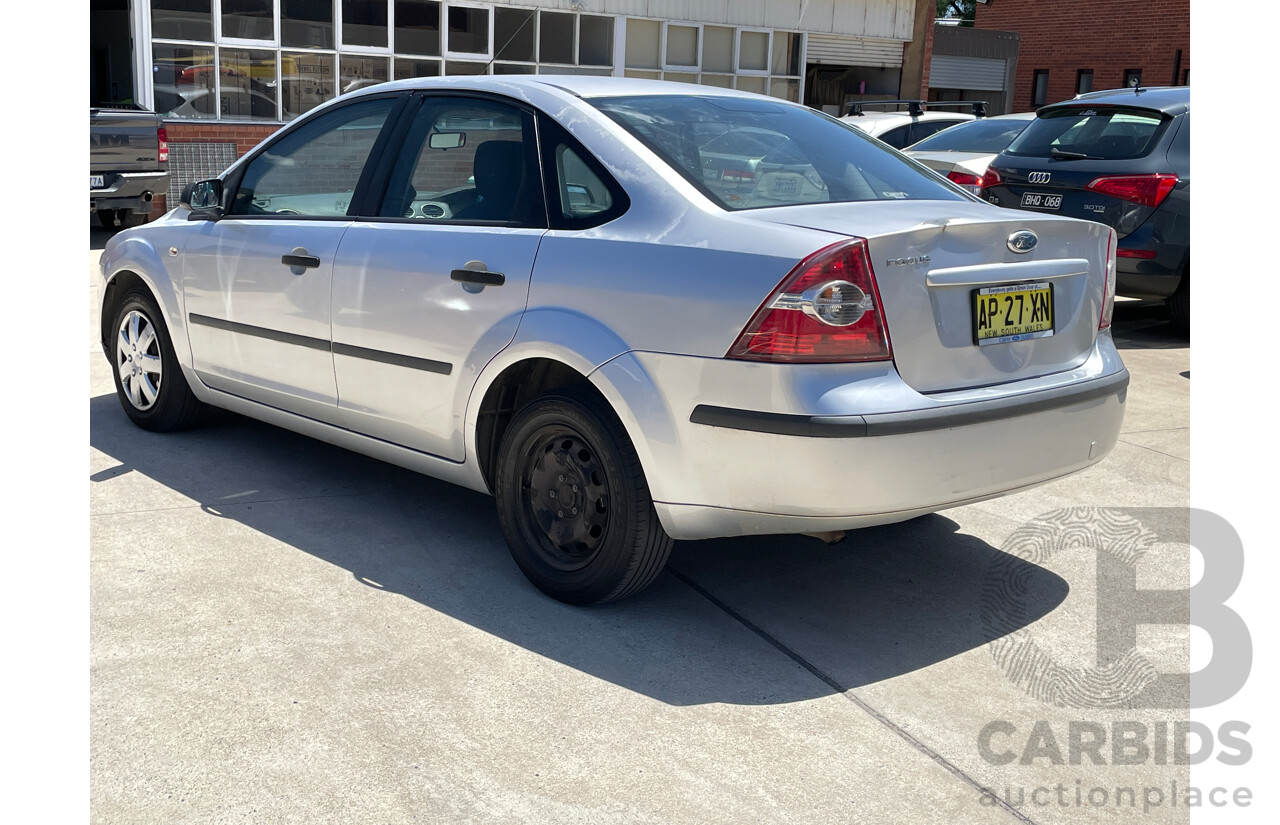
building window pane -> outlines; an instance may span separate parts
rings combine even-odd
[[[690,66],[698,66],[698,31],[696,27],[673,25],[667,27],[666,60],[667,65]]]
[[[493,74],[497,75],[526,74],[535,74],[535,67],[530,65],[507,63],[495,63],[493,66]]]
[[[775,32],[773,36],[773,45],[772,70],[774,74],[800,76],[801,35],[793,33],[781,32]]]
[[[1142,69],[1131,69],[1125,69],[1124,76],[1124,88],[1133,88],[1141,85]]]
[[[440,4],[434,0],[398,0],[395,4],[395,51],[405,53],[427,55],[439,55],[441,46],[440,33]]]
[[[238,120],[278,120],[276,108],[276,52],[266,50],[235,49],[224,48],[219,50],[219,70],[221,86],[219,94],[221,116],[225,119]]]
[[[542,12],[540,16],[540,27],[539,42],[540,52],[539,61],[547,63],[574,64],[574,34],[575,20],[572,14]]]
[[[739,69],[751,71],[767,71],[769,56],[769,38],[768,33],[744,31],[741,35],[739,57]]]
[[[281,52],[281,99],[284,119],[289,120],[333,98],[335,94],[334,56],[329,54],[299,53]]]
[[[768,87],[768,78],[763,77],[745,76],[738,76],[736,85],[737,89],[760,94],[766,94]]]
[[[692,83],[694,84],[698,83],[698,75],[690,73],[665,72],[662,79],[673,82]]]
[[[211,0],[151,0],[151,21],[153,38],[212,41],[213,35]]]
[[[613,42],[615,23],[614,18],[580,15],[579,63],[583,65],[604,66],[612,66],[614,61]]]
[[[332,49],[334,45],[333,4],[332,0],[281,0],[281,44],[285,46]]]
[[[441,69],[439,61],[431,60],[417,60],[402,58],[395,58],[394,76],[396,80],[420,77],[428,77],[439,76]]]
[[[700,77],[702,85],[726,88],[733,88],[733,75],[704,74]]]
[[[532,61],[536,59],[535,50],[536,18],[538,13],[534,10],[518,9],[499,7],[494,9],[494,35],[495,57],[500,60]]]
[[[214,95],[213,51],[211,47],[194,47],[157,44],[153,48],[154,103],[156,112],[166,117],[215,118]]]
[[[482,62],[458,61],[447,61],[445,65],[445,71],[446,75],[479,75],[486,74],[487,64]]]
[[[1047,95],[1049,72],[1047,69],[1039,69],[1034,71],[1033,76],[1033,85],[1031,105],[1034,107],[1042,106],[1047,103]]]
[[[705,71],[725,73],[731,73],[735,71],[733,53],[734,28],[707,26],[703,30],[704,42],[703,46],[702,67]]]
[[[657,21],[628,19],[626,25],[625,66],[629,68],[659,68],[660,54],[659,48],[661,32],[661,23]]]
[[[378,57],[342,54],[340,58],[339,85],[339,95],[388,81],[389,76],[389,59],[385,57]]]
[[[454,52],[481,54],[489,54],[489,9],[450,7],[448,15],[448,50]]]
[[[774,78],[771,83],[770,90],[770,95],[782,99],[797,103],[799,103],[799,81],[792,79],[784,79]]]
[[[352,46],[386,47],[388,43],[387,18],[387,5],[385,0],[342,0],[342,40],[345,45]]]
[[[1093,85],[1093,71],[1081,69],[1077,73],[1077,84],[1076,91],[1078,95],[1092,91]]]
[[[263,40],[271,41],[275,39],[273,0],[222,0],[221,6],[222,10],[221,20],[223,37]]]

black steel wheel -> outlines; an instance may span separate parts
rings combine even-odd
[[[640,464],[621,422],[599,398],[586,390],[564,389],[531,403],[518,413],[505,434],[500,448],[495,480],[499,517],[512,557],[531,582],[552,597],[574,605],[615,601],[633,595],[651,583],[664,566],[673,543],[659,523]]]

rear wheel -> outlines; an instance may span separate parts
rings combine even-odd
[[[195,422],[204,405],[192,393],[183,375],[160,311],[149,293],[136,290],[125,294],[116,312],[110,349],[117,392],[123,409],[133,422],[144,429],[163,432],[186,428]]]
[[[585,390],[563,389],[526,405],[515,417],[502,439],[494,481],[500,522],[515,562],[535,586],[554,598],[574,605],[617,601],[637,593],[653,581],[665,565],[673,544],[659,523],[637,455],[618,418],[600,399]]]
[[[1172,326],[1175,332],[1180,335],[1189,335],[1190,329],[1190,313],[1189,300],[1190,296],[1189,271],[1185,271],[1182,276],[1178,287],[1172,296],[1166,300]]]

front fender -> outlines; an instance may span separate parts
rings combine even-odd
[[[122,234],[109,243],[101,258],[104,283],[100,294],[101,308],[104,319],[109,311],[108,301],[113,300],[113,286],[122,273],[131,273],[143,281],[154,297],[163,315],[179,362],[184,366],[191,364],[191,354],[185,325],[180,285],[181,271],[171,271],[166,260],[151,242],[143,237]],[[181,257],[169,258],[179,268]]]

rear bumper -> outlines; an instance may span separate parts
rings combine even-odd
[[[107,187],[100,189],[90,189],[90,212],[100,209],[130,209],[141,212],[151,212],[152,201],[156,195],[167,194],[169,174],[167,171],[153,172],[103,173]]]
[[[868,411],[839,414],[760,411],[771,400],[781,409],[835,399],[840,393],[822,392],[817,401],[794,397],[795,386],[756,396],[756,405],[696,403],[681,416],[672,409],[673,432],[655,433],[642,452],[653,454],[646,468],[659,517],[670,535],[681,540],[750,534],[834,531],[890,523],[1042,484],[1097,463],[1113,448],[1121,427],[1129,377],[1105,334],[1086,363],[1066,373],[944,396],[919,396],[915,408],[901,406],[911,391],[903,389],[891,366],[881,375],[868,368],[861,392],[844,394],[845,399],[860,399]],[[650,375],[674,372],[658,362],[676,357],[640,353]],[[702,381],[703,398],[715,389],[705,376]]]

